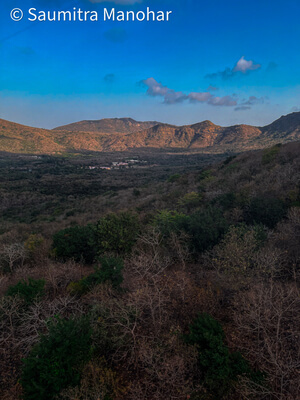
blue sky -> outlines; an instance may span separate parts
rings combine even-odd
[[[300,31],[300,0],[253,0],[248,2],[239,0],[213,0],[209,1],[193,0],[65,0],[3,0],[0,5],[0,117],[28,125],[49,128],[84,119],[96,119],[112,117],[130,117],[140,120],[156,120],[173,124],[189,124],[208,119],[219,125],[246,123],[260,126],[271,122],[284,114],[294,111],[300,111],[300,53],[299,49]],[[34,8],[38,11],[74,10],[72,8],[99,12],[99,22],[28,22],[28,8]],[[103,7],[124,11],[133,10],[173,11],[168,22],[134,22],[102,21]],[[10,11],[17,7],[23,10],[24,18],[16,23],[10,17]]]

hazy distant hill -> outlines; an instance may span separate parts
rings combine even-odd
[[[240,151],[262,148],[274,144],[295,141],[300,139],[300,112],[283,116],[271,124],[264,127],[256,127],[248,125],[238,125],[227,127],[216,125],[209,121],[205,121],[195,124],[180,127],[156,122],[139,122],[129,118],[113,119],[105,119],[97,121],[83,121],[67,125],[50,130],[33,128],[0,119],[0,151],[30,153],[48,153],[85,150],[94,151],[125,151],[129,149],[144,148],[176,149],[211,152]]]

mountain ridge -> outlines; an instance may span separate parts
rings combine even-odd
[[[54,128],[53,131],[60,131],[83,132],[88,132],[111,133],[126,133],[138,131],[144,129],[150,128],[160,123],[156,121],[137,121],[131,118],[104,118],[106,119],[94,120],[84,120]]]
[[[233,151],[238,152],[247,150],[263,148],[276,143],[286,143],[292,141],[300,140],[300,112],[296,112],[281,117],[270,124],[263,127],[242,124],[224,127],[217,125],[207,120],[190,125],[179,126],[151,121],[136,121],[131,118],[108,118],[100,120],[85,120],[55,128],[51,130],[31,127],[0,119],[0,151],[19,153],[60,153],[70,151],[125,151],[131,149],[145,148],[168,149],[181,149],[187,151],[196,151],[219,152]]]

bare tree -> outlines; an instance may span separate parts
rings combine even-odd
[[[3,245],[2,249],[0,252],[1,257],[4,262],[6,262],[11,272],[13,271],[17,263],[19,263],[22,267],[26,257],[26,250],[23,244],[21,243],[14,243],[7,245]]]
[[[160,275],[172,264],[172,257],[163,244],[164,240],[159,231],[155,228],[149,228],[144,234],[139,237],[131,257],[127,262],[127,266],[130,270],[130,274],[134,274],[143,279]]]
[[[22,313],[22,309],[23,301],[17,296],[3,296],[0,301],[0,346],[1,352],[5,353],[6,349],[9,349],[10,345],[14,346],[17,345],[19,339],[18,334],[18,323],[21,317]]]
[[[185,346],[179,339],[179,336],[175,334],[163,336],[158,340],[154,338],[151,340],[147,339],[141,340],[139,344],[138,361],[138,370],[137,372],[139,379],[135,380],[130,387],[130,400],[150,399],[161,400],[161,399],[180,400],[187,399],[189,395],[193,392],[194,387],[191,379],[196,368],[196,362],[197,356],[194,348]]]
[[[299,281],[300,275],[300,209],[296,207],[291,208],[288,214],[288,219],[278,224],[277,228],[273,236],[273,241],[275,246],[280,249],[284,256],[282,258],[282,273],[287,277],[294,279],[294,281]]]
[[[277,283],[272,285],[262,284],[258,284],[253,287],[248,292],[239,294],[236,298],[234,313],[234,318],[239,331],[239,341],[238,345],[243,352],[250,359],[254,360],[258,367],[266,373],[275,398],[282,400],[292,400],[296,399],[300,389],[299,371],[300,365],[300,305],[299,296],[293,284],[285,284]]]
[[[75,297],[70,296],[58,297],[51,301],[47,300],[40,302],[36,302],[27,308],[24,308],[24,302],[17,296],[5,296],[1,299],[0,306],[0,343],[4,345],[0,347],[4,349],[9,347],[9,345],[20,351],[24,356],[29,352],[34,344],[38,342],[41,333],[47,332],[47,323],[49,319],[59,315],[66,317],[73,315],[81,315],[84,311],[83,307]]]

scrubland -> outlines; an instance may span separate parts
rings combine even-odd
[[[120,160],[121,154],[89,154],[65,157],[42,156],[38,158],[2,154],[0,160],[1,179],[0,260],[0,341],[1,399],[45,400],[49,399],[80,400],[228,399],[295,400],[299,398],[300,336],[299,268],[300,264],[300,142],[234,155],[141,154],[147,166],[109,171],[89,170],[88,166]]]

